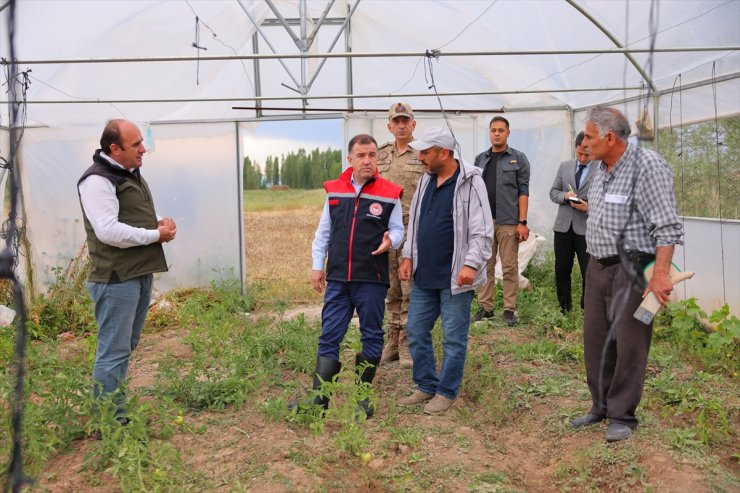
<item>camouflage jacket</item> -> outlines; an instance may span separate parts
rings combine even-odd
[[[417,152],[410,147],[404,153],[399,155],[394,142],[389,142],[382,145],[378,150],[378,172],[384,178],[404,188],[402,200],[404,226],[408,226],[409,209],[412,198],[416,190],[420,178],[425,172],[424,168],[417,156]]]

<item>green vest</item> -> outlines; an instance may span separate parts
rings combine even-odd
[[[108,283],[127,280],[144,275],[168,270],[162,246],[160,242],[126,248],[119,248],[105,244],[97,238],[90,222],[82,210],[91,264],[88,280],[92,282]],[[119,222],[135,227],[150,229],[157,229],[158,223],[152,198],[148,185],[138,171],[132,172],[114,167],[96,151],[93,158],[94,163],[81,177],[78,184],[91,175],[98,175],[107,178],[114,184],[119,205]]]

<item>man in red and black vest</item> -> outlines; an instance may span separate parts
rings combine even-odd
[[[312,246],[313,261],[311,282],[316,292],[326,290],[322,318],[322,331],[319,341],[313,389],[320,390],[322,381],[330,381],[340,372],[339,348],[355,309],[359,317],[362,347],[362,352],[356,355],[355,363],[359,381],[371,384],[382,354],[384,334],[383,329],[384,303],[389,284],[389,248],[400,248],[404,237],[401,200],[403,188],[379,176],[377,171],[378,153],[376,141],[370,135],[360,134],[350,140],[348,150],[349,167],[335,180],[325,182],[327,198]],[[366,398],[357,404],[369,419],[374,413],[374,408]],[[312,403],[328,408],[329,400],[326,396],[317,396]]]

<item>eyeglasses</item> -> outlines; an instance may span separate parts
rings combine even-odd
[[[603,187],[603,191],[604,193],[607,191],[609,183],[614,179],[614,175],[606,172],[606,176],[602,183]]]

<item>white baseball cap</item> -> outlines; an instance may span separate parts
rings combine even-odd
[[[409,144],[413,149],[421,151],[434,147],[438,147],[450,150],[454,150],[455,146],[455,141],[452,135],[448,129],[443,127],[432,127],[425,131],[420,137]]]

